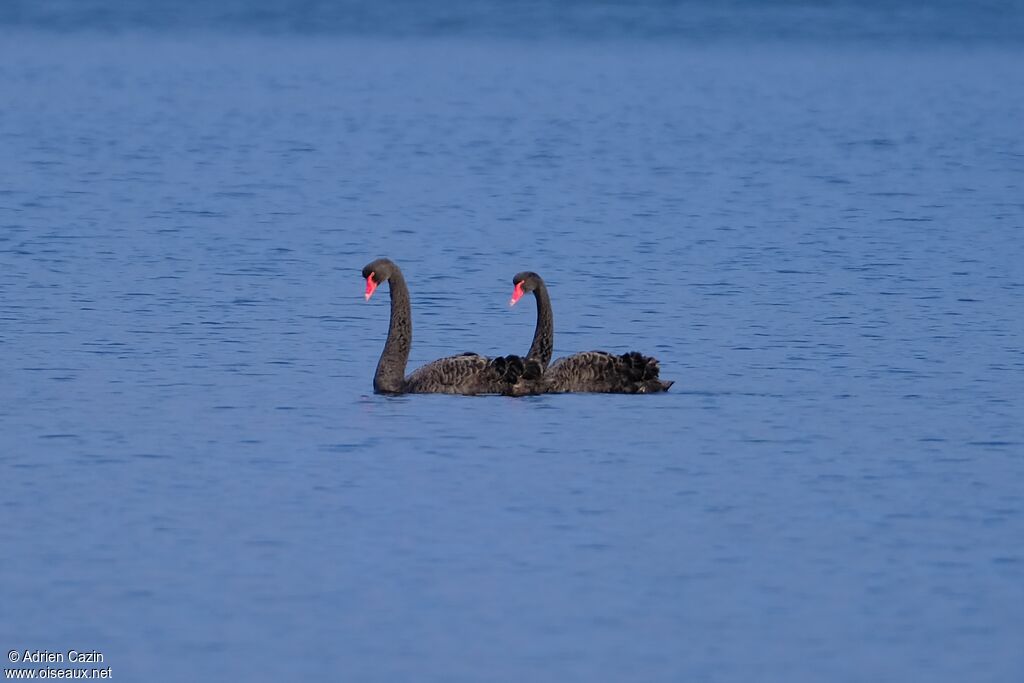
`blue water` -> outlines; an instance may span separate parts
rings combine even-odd
[[[454,3],[464,23],[440,23],[395,1],[350,30],[329,21],[310,31],[278,2],[225,3],[250,19],[185,2],[178,22],[162,28],[158,1],[139,19],[128,2],[5,3],[0,22],[0,642],[9,649],[100,650],[118,680],[1016,682],[1024,679],[1024,316],[1024,55],[1019,5],[900,5],[895,25],[880,4],[650,4],[529,4],[561,21],[537,25],[494,4]],[[451,352],[525,353],[533,334],[533,300],[508,309],[512,274],[530,268],[547,278],[555,305],[556,355],[597,348],[655,354],[675,386],[665,396],[375,397],[370,382],[388,325],[386,296],[364,303],[361,266],[382,255],[402,265],[412,292],[415,334],[410,368]],[[794,41],[779,40],[793,12],[809,18]],[[656,31],[661,16],[697,21]],[[691,41],[693,26],[715,30]]]

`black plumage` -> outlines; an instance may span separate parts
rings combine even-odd
[[[388,335],[374,377],[374,390],[378,393],[400,394],[407,393],[440,393],[470,395],[483,394],[512,394],[526,393],[515,388],[525,377],[539,378],[540,370],[536,361],[529,362],[518,356],[505,356],[492,359],[475,353],[468,353],[439,359],[422,366],[406,377],[405,372],[412,341],[411,307],[408,289],[401,271],[398,266],[388,259],[379,259],[365,266],[361,274],[367,279],[367,299],[379,285],[388,281],[391,300],[391,316]]]
[[[533,341],[527,357],[545,369],[541,378],[524,377],[516,383],[514,394],[537,393],[599,392],[606,393],[653,393],[667,391],[675,382],[659,379],[660,369],[658,359],[634,351],[619,355],[601,351],[582,352],[559,359],[548,367],[553,351],[553,314],[548,291],[543,279],[535,272],[521,272],[512,279],[516,288],[513,300],[526,293],[534,293],[538,308],[537,323]]]

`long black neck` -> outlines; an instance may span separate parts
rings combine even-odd
[[[546,369],[550,363],[553,353],[553,314],[547,287],[542,281],[534,290],[537,304],[537,323],[534,338],[528,356],[539,360]]]
[[[395,267],[389,279],[389,285],[391,305],[391,314],[388,336],[374,376],[374,390],[379,393],[402,393],[406,367],[411,347],[412,333],[410,300],[408,289],[401,271]]]

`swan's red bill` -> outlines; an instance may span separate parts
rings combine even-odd
[[[373,280],[375,273],[371,272],[366,281],[365,300],[368,301],[372,296],[374,292],[378,286],[378,283]]]
[[[524,294],[522,286],[522,282],[516,283],[512,297],[509,304],[510,306],[514,306],[518,301]]]

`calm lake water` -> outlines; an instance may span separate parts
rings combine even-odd
[[[221,27],[162,30],[121,17],[118,31],[66,30],[66,2],[7,6],[0,49],[0,644],[9,649],[100,650],[119,680],[1018,682],[1024,675],[1024,315],[1024,47],[1011,22],[939,14],[925,40],[872,40],[888,23],[855,22],[851,40],[829,40],[856,12],[840,2],[797,41],[759,40],[727,26],[703,43],[679,34],[636,39],[657,17],[643,11],[630,36],[539,37],[528,26],[366,34]],[[558,395],[527,398],[372,395],[372,375],[388,326],[386,296],[364,303],[360,268],[381,255],[402,265],[412,291],[415,334],[410,368],[451,352],[525,353],[533,334],[533,299],[508,309],[514,273],[534,269],[548,280],[555,308],[556,356],[595,348],[656,354],[673,391],[655,396]]]

